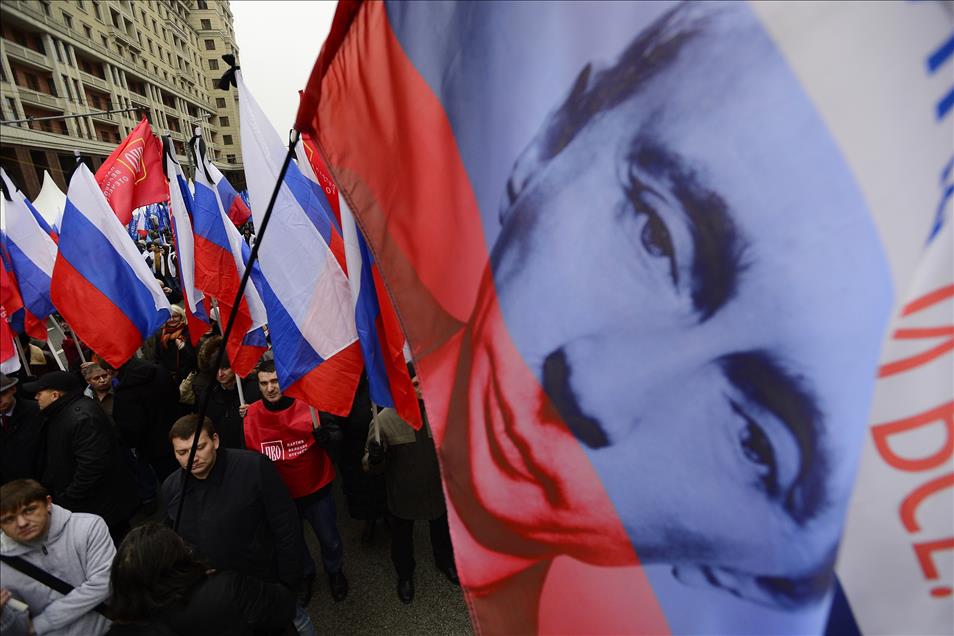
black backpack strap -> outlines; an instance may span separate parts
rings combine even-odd
[[[0,555],[0,560],[16,570],[65,596],[75,589],[71,584],[18,556],[14,556]],[[108,618],[108,609],[104,603],[100,603],[93,610]]]

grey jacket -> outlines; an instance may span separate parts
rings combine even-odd
[[[74,513],[54,504],[49,532],[43,541],[32,544],[18,543],[0,531],[0,552],[5,556],[19,556],[74,586],[74,591],[64,596],[0,561],[0,582],[14,597],[27,604],[36,634],[40,635],[51,634],[67,636],[95,636],[105,633],[111,623],[92,609],[109,598],[110,569],[116,551],[106,525],[100,516],[84,513]],[[9,634],[25,633],[25,616],[8,605],[4,607],[0,621],[5,636]]]

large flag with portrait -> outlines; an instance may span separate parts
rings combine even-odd
[[[296,127],[311,135],[360,226],[406,330],[439,451],[457,563],[479,633],[820,633],[831,623],[840,632],[949,633],[953,538],[950,491],[952,462],[951,366],[951,231],[952,13],[941,3],[342,3],[304,95]],[[897,362],[930,350],[917,368],[932,379],[918,396],[896,387],[871,420],[871,404]],[[904,436],[934,423],[947,438]],[[851,501],[860,464],[865,497]],[[914,350],[885,348],[888,334]],[[889,328],[896,315],[921,320]]]

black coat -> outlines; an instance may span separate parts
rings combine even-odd
[[[294,590],[303,575],[301,561],[303,536],[296,508],[273,463],[261,453],[219,447],[214,467],[205,480],[189,479],[182,519],[177,532],[196,549],[197,555],[219,570],[233,570],[271,582],[280,582]],[[166,479],[162,487],[162,500],[166,502],[167,519],[171,526],[177,516],[185,470],[178,469]]]
[[[63,396],[46,408],[42,413],[45,418],[46,438],[45,460],[41,481],[51,492],[55,503],[74,512],[86,512],[100,515],[110,527],[128,520],[138,506],[134,476],[120,455],[118,441],[109,419],[95,402],[77,391]]]
[[[43,434],[43,418],[36,402],[17,397],[8,426],[5,430],[0,429],[0,484],[16,479],[26,478],[39,479],[42,462]]]
[[[210,393],[206,414],[213,422],[220,439],[220,445],[229,448],[245,449],[244,426],[244,421],[239,412],[240,403],[238,392],[235,388],[228,390],[224,389],[214,378],[206,390]],[[255,378],[245,378],[242,385],[247,405],[260,399],[260,392]],[[205,395],[197,395],[196,412]]]
[[[294,595],[291,590],[278,583],[269,583],[231,571],[211,575],[193,592],[186,606],[163,614],[160,620],[179,634],[230,635],[274,634],[283,632],[289,627],[294,634],[293,621],[296,612]]]
[[[177,468],[167,435],[177,416],[179,396],[178,388],[167,371],[157,364],[132,357],[118,372],[118,385],[115,390],[113,401],[113,418],[119,430],[123,444],[131,448],[135,448],[141,457],[160,469],[160,481]]]

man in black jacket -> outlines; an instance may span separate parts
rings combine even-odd
[[[0,373],[0,484],[19,478],[31,478],[35,479],[39,477],[39,457],[42,446],[41,441],[43,432],[42,419],[38,405],[35,401],[16,397],[18,379]]]
[[[82,384],[75,374],[62,371],[55,371],[45,374],[36,381],[24,384],[24,390],[35,393],[39,407],[45,420],[46,446],[41,481],[52,493],[54,500],[60,505],[74,512],[86,512],[99,515],[104,519],[114,540],[118,543],[129,527],[128,522],[138,505],[132,474],[119,455],[118,443],[110,421],[95,402],[82,394]]]
[[[133,357],[117,370],[117,381],[113,401],[113,418],[119,430],[124,445],[134,449],[140,462],[147,463],[152,467],[160,483],[177,468],[169,448],[168,432],[176,418],[179,399],[178,387],[174,382],[169,372],[157,364]]]
[[[193,440],[199,428],[197,415],[188,415],[177,420],[169,433],[175,456],[183,470],[177,470],[166,479],[162,487],[168,522],[174,526],[179,510],[183,481],[187,479],[186,499],[177,528],[179,534],[196,549],[198,555],[220,570],[232,569],[267,581],[282,583],[292,590],[296,590],[302,578],[302,532],[296,508],[274,465],[263,454],[242,450],[221,448],[212,421],[206,417],[198,433],[199,439],[191,476],[185,473]],[[300,612],[295,625],[308,617]]]

